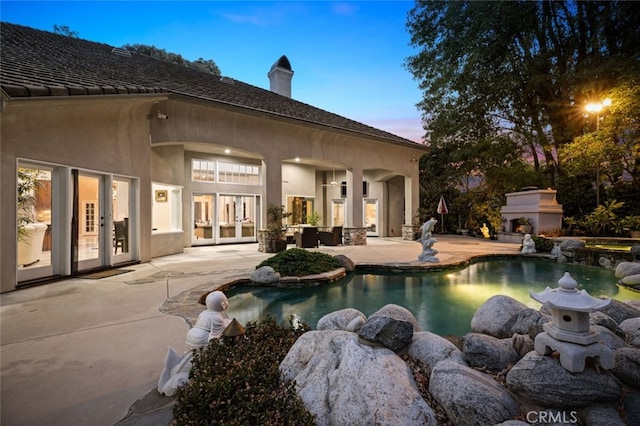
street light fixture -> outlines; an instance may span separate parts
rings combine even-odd
[[[585,110],[589,113],[596,113],[596,132],[600,131],[599,130],[600,118],[600,113],[605,107],[609,107],[612,103],[611,99],[607,98],[600,102],[594,103],[589,103],[585,105]],[[600,166],[598,162],[597,166],[596,183],[596,192],[597,206],[601,205],[600,204],[600,181],[599,170]]]

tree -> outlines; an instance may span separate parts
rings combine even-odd
[[[171,63],[180,65],[206,72],[218,76],[222,74],[219,68],[213,60],[206,60],[201,57],[195,61],[190,61],[184,58],[179,54],[168,52],[164,49],[161,49],[151,45],[133,44],[123,46],[128,50],[142,54]]]
[[[54,29],[54,33],[74,38],[79,38],[79,33],[76,31],[72,31],[68,26],[64,25],[58,25],[54,24],[53,29]]]
[[[563,171],[563,159],[557,155],[558,150],[584,131],[583,105],[589,100],[634,75],[640,75],[639,49],[640,31],[640,14],[634,3],[621,1],[603,2],[557,1],[540,1],[481,2],[467,1],[454,2],[418,1],[409,14],[407,25],[413,46],[420,48],[419,53],[407,59],[406,65],[418,81],[423,92],[423,98],[419,105],[431,143],[448,143],[462,136],[472,140],[489,134],[510,136],[525,149],[537,173],[546,173],[550,185]]]

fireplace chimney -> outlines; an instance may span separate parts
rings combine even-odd
[[[291,65],[287,57],[283,55],[273,64],[268,74],[270,82],[270,90],[283,96],[291,98],[291,81],[294,73],[291,68]]]

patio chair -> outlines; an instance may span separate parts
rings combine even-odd
[[[303,227],[301,232],[296,232],[294,235],[296,246],[300,248],[307,248],[318,247],[319,237],[318,231],[317,227]]]
[[[342,244],[342,226],[335,226],[329,231],[320,231],[319,236],[320,244],[328,246],[336,246]]]

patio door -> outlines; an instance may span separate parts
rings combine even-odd
[[[217,216],[220,243],[244,242],[251,242],[256,241],[256,209],[258,197],[254,195],[243,195],[223,194],[218,196]]]
[[[193,226],[192,245],[210,245],[215,243],[215,231],[214,204],[214,194],[194,194],[193,195],[192,207],[193,217]]]
[[[364,221],[366,229],[366,236],[378,236],[378,199],[364,199],[363,203]]]
[[[105,227],[106,223],[105,216],[105,180],[103,175],[76,170],[72,170],[73,180],[73,206],[72,229],[72,273],[105,266],[105,252],[107,231]]]
[[[346,212],[346,206],[345,199],[332,199],[331,218],[331,226],[344,226],[345,222]]]

